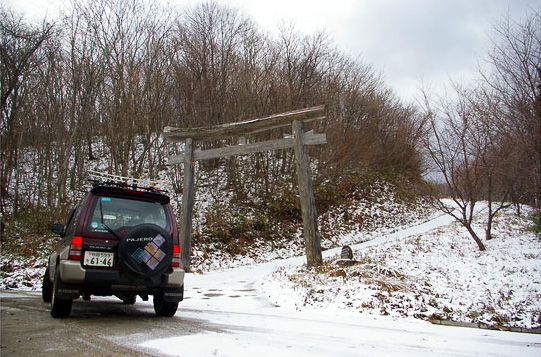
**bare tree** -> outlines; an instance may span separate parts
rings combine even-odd
[[[55,26],[44,22],[40,28],[33,28],[24,22],[22,15],[18,15],[11,11],[7,11],[2,8],[0,14],[0,59],[2,64],[1,69],[1,90],[0,109],[3,113],[7,106],[9,98],[21,85],[26,74],[36,69],[41,63],[39,58],[35,54],[46,40],[50,37]]]
[[[168,122],[173,114],[170,98],[171,76],[170,34],[172,23],[171,14],[157,4],[149,4],[143,1],[120,2],[111,0],[102,0],[76,6],[76,19],[83,18],[79,31],[75,32],[77,59],[86,71],[82,72],[85,76],[83,83],[93,90],[90,94],[88,104],[93,106],[95,115],[90,118],[80,117],[86,124],[90,120],[99,127],[104,136],[111,154],[110,169],[125,175],[129,174],[140,175],[147,163],[152,163],[152,172],[163,164],[164,156],[153,156],[151,148],[160,148],[158,133]],[[134,150],[139,146],[143,150]]]
[[[485,239],[492,239],[492,223],[498,212],[509,205],[509,200],[539,204],[541,177],[541,15],[536,11],[522,24],[514,23],[508,18],[495,27],[494,49],[488,55],[492,71],[482,72],[482,83],[466,90],[456,87],[456,99],[438,104],[436,109],[429,103],[424,110],[430,119],[432,137],[425,142],[428,154],[441,174],[455,207],[448,207],[438,201],[440,209],[453,216],[465,226],[481,250],[485,250],[484,245],[472,228],[472,221],[475,214],[475,205],[480,200],[488,200],[488,216],[485,227]]]
[[[506,135],[502,135],[499,125],[499,118],[498,103],[494,101],[495,98],[490,90],[483,86],[469,93],[467,97],[473,111],[475,119],[472,123],[474,135],[471,139],[476,151],[476,161],[483,173],[481,177],[482,197],[488,201],[488,217],[485,230],[485,236],[487,240],[492,239],[492,223],[499,211],[510,206],[516,186],[524,172],[521,167],[522,163],[515,148]]]
[[[51,40],[51,29],[44,25],[35,33],[20,31],[24,35],[2,42],[2,55],[9,53],[22,65],[9,68],[9,61],[2,59],[2,96],[9,98],[2,103],[2,191],[16,196],[31,190],[26,205],[60,206],[73,198],[72,193],[83,181],[86,169],[105,163],[109,171],[126,175],[155,175],[163,172],[167,152],[159,135],[164,126],[202,126],[248,119],[324,103],[330,108],[327,122],[307,125],[306,129],[326,130],[330,139],[326,149],[313,149],[321,177],[334,175],[338,179],[346,169],[361,174],[370,170],[414,174],[419,171],[418,132],[420,127],[415,110],[400,103],[372,68],[339,52],[324,31],[303,37],[285,26],[276,38],[263,33],[254,23],[239,12],[212,2],[203,3],[182,12],[141,0],[126,1],[106,0],[71,0],[72,8],[58,24],[58,36]],[[227,183],[239,201],[246,200],[245,189],[277,201],[276,193],[285,190],[291,193],[284,210],[294,219],[299,218],[291,174],[295,166],[292,152],[286,150],[221,161],[215,164],[226,165]],[[26,183],[34,182],[21,170],[15,172],[22,151],[37,166],[32,175],[48,179],[38,188]],[[248,137],[248,141],[282,137],[286,133],[280,128],[269,132]],[[173,172],[174,184],[178,188],[182,177],[179,172]],[[231,138],[210,145],[228,145],[235,139]],[[39,46],[39,33],[49,38]],[[28,150],[20,150],[22,139],[29,145]],[[3,16],[2,29],[9,24]],[[9,87],[15,77],[17,85]]]
[[[495,26],[495,35],[493,39],[493,48],[488,55],[490,70],[486,70],[482,73],[485,85],[491,90],[492,111],[499,111],[494,116],[499,133],[506,138],[507,142],[515,148],[514,157],[521,165],[521,169],[528,179],[516,182],[521,184],[521,199],[539,207],[541,195],[541,15],[538,11],[534,11],[522,22],[514,22],[508,17]]]
[[[9,184],[14,178],[15,188],[12,193],[12,201],[17,202],[19,198],[19,189],[20,177],[16,169],[19,163],[19,149],[22,145],[23,135],[31,119],[23,114],[21,108],[26,96],[34,89],[35,82],[31,84],[33,76],[43,62],[43,57],[39,52],[42,46],[52,35],[55,27],[51,24],[44,23],[39,27],[33,27],[27,24],[22,16],[1,8],[0,13],[0,109],[1,116],[0,131],[1,162],[0,173],[0,210],[2,214],[6,213],[6,199],[10,194]],[[12,209],[17,212],[17,203]]]
[[[457,103],[443,101],[437,109],[432,106],[427,99],[426,104],[426,113],[429,119],[430,135],[425,141],[425,146],[428,154],[445,184],[451,199],[454,204],[449,206],[444,200],[434,199],[437,208],[453,217],[465,227],[481,251],[486,250],[485,246],[473,228],[473,221],[475,214],[475,207],[480,198],[483,171],[479,165],[477,148],[471,143],[476,134],[473,124],[475,120],[472,109],[469,104],[466,93],[459,94]]]
[[[178,23],[175,36],[175,67],[177,86],[177,102],[181,110],[182,125],[191,126],[202,126],[239,120],[234,93],[234,85],[239,79],[240,53],[242,42],[253,29],[253,23],[236,11],[220,6],[216,3],[210,2],[188,9]]]

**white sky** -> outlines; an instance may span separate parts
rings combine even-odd
[[[541,0],[331,0],[216,0],[217,2],[240,10],[251,18],[264,29],[272,32],[276,31],[279,24],[284,21],[295,23],[297,30],[305,35],[318,30],[325,30],[341,50],[372,65],[377,70],[382,72],[388,85],[392,87],[402,99],[409,101],[414,99],[421,84],[437,89],[451,80],[462,82],[472,78],[476,73],[480,59],[490,46],[489,40],[494,22],[498,22],[507,14],[516,21],[521,21],[531,9],[541,11]],[[4,4],[39,17],[47,15],[52,18],[61,0],[0,0]],[[200,0],[162,0],[178,4],[182,7],[187,4],[197,4]]]

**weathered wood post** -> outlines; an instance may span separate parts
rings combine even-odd
[[[182,206],[181,211],[181,218],[180,222],[181,228],[180,236],[181,262],[183,269],[188,272],[190,271],[191,253],[191,235],[194,198],[194,145],[192,137],[185,140],[185,148],[183,164],[184,170]]]
[[[325,134],[303,133],[302,122],[321,120],[326,119],[326,107],[322,105],[245,121],[216,125],[211,127],[181,128],[165,127],[163,134],[166,140],[174,142],[185,140],[185,152],[178,155],[173,155],[168,158],[168,164],[184,164],[183,196],[180,222],[181,226],[180,240],[182,265],[186,271],[190,271],[191,251],[191,237],[194,197],[194,161],[202,160],[248,154],[271,150],[278,150],[294,148],[297,165],[297,171],[304,229],[305,245],[308,267],[322,264],[320,237],[317,224],[317,215],[313,193],[309,160],[306,147],[310,145],[321,145],[327,142]],[[293,137],[247,143],[244,139],[235,146],[204,150],[195,150],[194,141],[219,140],[234,137],[243,137],[247,135],[278,128],[289,126],[293,128]]]
[[[296,120],[292,124],[292,132],[295,143],[294,147],[299,191],[301,204],[302,217],[304,230],[305,249],[307,258],[307,266],[318,266],[322,264],[322,255],[320,239],[320,235],[317,223],[317,213],[313,191],[311,176],[310,164],[306,147],[304,143],[302,123]]]

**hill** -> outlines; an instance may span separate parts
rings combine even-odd
[[[353,246],[355,261],[345,266],[336,254],[327,258],[324,266],[310,269],[297,267],[277,270],[261,286],[274,303],[283,307],[298,310],[335,310],[339,313],[347,312],[366,315],[378,314],[399,317],[414,317],[438,322],[442,320],[466,323],[481,327],[539,329],[541,325],[541,241],[538,235],[528,230],[531,221],[524,217],[518,217],[512,209],[507,209],[498,216],[495,222],[493,239],[486,242],[487,250],[480,253],[464,228],[447,216],[438,218],[441,224],[434,227],[412,226],[408,234],[389,235],[387,230],[379,230],[377,234],[383,237]],[[486,219],[486,205],[478,214],[476,229],[482,230],[481,220]]]
[[[387,198],[379,203],[358,201],[347,211],[360,217],[373,217],[373,224],[346,225],[336,217],[344,216],[343,208],[337,207],[320,217],[322,227],[333,227],[334,235],[325,239],[325,263],[322,267],[307,269],[304,265],[279,269],[260,282],[259,286],[273,303],[286,309],[303,310],[324,310],[367,315],[379,314],[400,317],[412,317],[436,321],[444,320],[470,323],[497,328],[512,327],[534,329],[541,327],[541,241],[539,236],[529,230],[531,209],[524,207],[522,217],[517,216],[511,208],[501,212],[494,223],[494,239],[486,242],[487,251],[479,252],[463,228],[449,217],[429,209],[420,203],[407,208],[387,192]],[[221,249],[213,243],[196,245],[193,252],[195,276],[209,272],[303,255],[301,236],[299,231],[291,241],[272,242],[260,240],[245,245],[235,253]],[[10,250],[3,249],[0,259],[1,276],[0,289],[15,289],[39,290],[45,263],[46,252],[51,249],[52,240],[46,239],[33,240],[35,247],[31,248],[25,242],[25,236],[10,240]],[[355,261],[347,266],[337,264],[339,247],[348,243],[353,247]],[[476,226],[481,232],[484,209],[480,210]],[[380,195],[387,191],[382,185]]]

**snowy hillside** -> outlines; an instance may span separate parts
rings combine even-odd
[[[527,217],[530,212],[524,207],[522,217],[518,217],[512,209],[502,212],[495,221],[493,240],[486,242],[487,251],[479,252],[467,232],[450,217],[431,211],[426,211],[424,216],[413,210],[398,219],[398,208],[388,202],[379,206],[376,215],[386,216],[386,224],[364,230],[352,228],[348,231],[337,231],[332,243],[335,248],[324,251],[325,265],[315,269],[307,269],[303,265],[301,237],[276,247],[262,245],[250,247],[250,254],[233,255],[218,251],[205,255],[203,248],[194,248],[195,275],[189,280],[196,280],[199,274],[274,261],[276,269],[259,282],[259,287],[272,303],[286,310],[309,311],[335,311],[340,314],[387,315],[394,317],[413,317],[426,320],[446,320],[485,324],[494,327],[541,328],[541,241],[537,235],[527,230],[531,222]],[[51,242],[43,241],[30,259],[23,260],[16,255],[2,253],[0,261],[2,278],[0,288],[11,289],[40,290],[45,261],[44,254]],[[348,267],[337,266],[341,244],[352,244],[356,264]],[[280,264],[283,259],[298,256],[294,264]],[[476,228],[482,234],[482,226],[479,220]],[[421,224],[429,220],[438,224]],[[484,220],[483,210],[478,218]]]
[[[450,217],[434,215],[425,221],[400,229],[382,229],[374,234],[377,238],[354,247],[358,265],[347,268],[338,268],[333,263],[341,248],[324,251],[324,257],[328,264],[322,268],[307,270],[302,266],[306,258],[298,257],[200,274],[187,274],[186,283],[189,289],[176,317],[186,322],[196,322],[202,329],[165,338],[157,337],[138,343],[139,336],[130,340],[153,352],[176,356],[251,356],[255,355],[306,356],[491,356],[497,357],[538,356],[541,349],[541,335],[435,325],[413,317],[418,310],[424,315],[449,315],[448,308],[456,309],[471,290],[471,304],[478,306],[480,314],[487,320],[492,309],[507,299],[495,299],[502,286],[513,291],[514,298],[507,300],[507,308],[516,311],[515,325],[539,319],[540,247],[538,239],[524,230],[528,223],[523,219],[516,219],[510,211],[498,217],[497,237],[488,244],[488,252],[477,254],[475,246]],[[484,285],[497,281],[497,285]]]
[[[450,221],[434,229],[424,230],[413,226],[408,235],[388,236],[382,231],[383,240],[376,239],[353,247],[355,263],[349,267],[339,266],[339,254],[327,258],[323,267],[311,269],[294,267],[281,269],[271,275],[261,286],[273,303],[284,308],[304,311],[331,310],[367,315],[388,315],[398,317],[413,317],[435,321],[448,320],[487,325],[493,327],[507,326],[539,329],[541,325],[541,240],[537,235],[526,230],[532,221],[518,217],[511,208],[500,214],[495,222],[493,239],[486,242],[487,248],[485,252],[478,251],[474,242],[463,227],[445,215],[441,219]],[[478,220],[477,228],[482,234],[482,226]],[[482,210],[478,218],[485,218]]]

